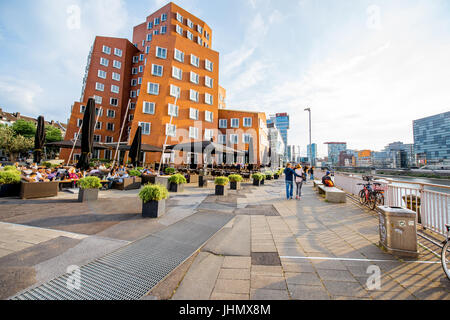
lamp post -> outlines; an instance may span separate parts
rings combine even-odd
[[[307,107],[304,111],[308,111],[309,113],[309,139],[310,157],[309,157],[311,168],[314,164],[313,161],[312,146],[312,142],[311,127],[311,108]]]

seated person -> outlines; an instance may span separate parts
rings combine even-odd
[[[328,171],[327,171],[325,176],[322,178],[322,182],[324,186],[329,187],[333,187],[335,186],[333,181],[332,180],[330,176],[331,173]]]
[[[50,181],[55,181],[56,179],[57,174],[56,172],[52,172],[52,170],[51,169],[47,169],[46,171],[47,179]]]

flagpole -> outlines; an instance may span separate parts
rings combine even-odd
[[[163,147],[161,158],[159,165],[158,172],[158,176],[160,176],[161,170],[161,164],[162,164],[165,151],[165,148],[167,143],[168,137],[167,132],[167,128],[165,134],[166,135],[165,140]],[[172,113],[169,124],[172,125],[173,117],[173,113]],[[178,98],[178,94],[175,100],[175,106],[176,108]]]
[[[121,137],[122,139],[123,130],[125,125],[128,114],[128,113],[130,106],[131,100],[130,98],[127,107],[127,109],[125,115],[122,126],[119,138],[117,145],[115,154],[114,159],[112,166],[112,168],[114,168],[118,154],[118,150],[120,145]]]

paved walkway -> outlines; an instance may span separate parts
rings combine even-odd
[[[237,199],[239,208],[254,207],[253,212],[236,210],[237,216],[201,250],[181,282],[172,299],[250,299],[255,300],[298,299],[302,300],[355,299],[412,300],[419,299],[450,300],[450,281],[444,276],[438,257],[420,247],[420,256],[416,262],[404,261],[384,252],[378,246],[378,219],[375,214],[350,202],[346,204],[331,204],[326,202],[313,191],[311,183],[305,186],[302,201],[284,200],[284,184],[280,181],[271,183],[261,188],[254,188],[243,198]],[[368,279],[373,274],[374,270],[381,274],[379,287]],[[274,215],[269,208],[272,204],[280,215]]]

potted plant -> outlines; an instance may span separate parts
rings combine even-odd
[[[166,168],[164,172],[168,175],[172,175],[176,172],[175,168],[169,167],[167,168]]]
[[[98,198],[98,194],[99,190],[102,186],[100,178],[94,176],[90,176],[80,179],[78,182],[79,190],[78,201],[81,202],[92,201],[96,201]]]
[[[130,169],[128,173],[130,177],[141,177],[142,175],[142,173],[138,170],[132,169],[131,171]]]
[[[0,197],[9,197],[18,196],[20,193],[20,183],[21,179],[20,175],[20,171],[16,170],[14,166],[14,170],[10,170],[10,169],[2,171],[0,171]]]
[[[163,186],[158,184],[154,185],[149,184],[149,185],[144,186],[141,190],[139,194],[140,199],[143,201],[142,214],[143,218],[156,218],[160,217],[165,214],[165,202],[168,197],[169,199],[169,194],[167,188]]]
[[[183,192],[184,190],[184,184],[188,183],[187,182],[186,178],[183,175],[179,174],[173,174],[169,179],[169,191],[172,192]]]
[[[230,189],[233,190],[240,190],[241,188],[241,182],[243,181],[243,177],[241,175],[237,174],[233,174],[228,177],[228,178],[230,182]]]
[[[263,175],[260,173],[256,173],[252,175],[253,183],[254,186],[259,186],[263,184],[264,179],[264,175]]]
[[[229,184],[230,180],[226,177],[217,177],[214,182],[216,186],[215,189],[215,195],[220,196],[225,196],[227,195],[227,191],[226,186]]]
[[[265,174],[265,178],[268,180],[272,180],[273,178],[273,172],[271,171],[266,171]]]

